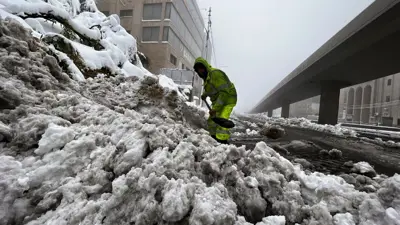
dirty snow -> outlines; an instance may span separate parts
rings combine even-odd
[[[252,130],[248,128],[248,129],[245,130],[245,132],[234,132],[233,135],[238,137],[241,136],[260,136],[260,135],[259,131],[253,130]]]
[[[0,122],[0,224],[26,224],[30,225],[53,224],[199,224],[244,224],[325,224],[368,224],[387,225],[398,224],[400,208],[400,175],[373,180],[361,175],[357,179],[370,184],[376,189],[368,193],[358,190],[341,177],[314,172],[305,172],[300,165],[294,165],[263,142],[259,142],[253,149],[219,144],[211,138],[203,128],[204,110],[185,102],[185,98],[166,85],[161,85],[156,76],[130,77],[120,76],[88,79],[84,82],[78,82],[62,72],[54,57],[47,54],[48,48],[28,34],[18,22],[0,20],[1,39],[8,47],[0,49]]]
[[[369,163],[365,162],[358,162],[353,165],[353,168],[355,171],[360,173],[363,174],[371,172],[375,173],[375,171],[371,165]]]
[[[308,119],[302,118],[282,118],[268,117],[266,113],[261,113],[259,114],[245,114],[241,116],[243,116],[252,118],[259,119],[266,122],[266,126],[276,125],[292,127],[296,127],[304,129],[308,129],[317,131],[324,132],[339,136],[347,136],[356,137],[358,133],[352,129],[345,128],[340,126],[340,124],[334,126],[332,125],[322,125],[314,123]]]

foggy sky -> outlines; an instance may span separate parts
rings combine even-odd
[[[207,12],[203,9],[212,7],[212,28],[215,44],[217,66],[213,60],[212,65],[224,70],[235,84],[238,92],[238,104],[234,111],[243,112],[251,110],[267,93],[302,62],[369,5],[374,1],[371,0],[239,0],[198,0],[205,19]]]

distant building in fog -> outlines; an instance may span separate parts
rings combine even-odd
[[[314,117],[318,115],[319,108],[319,104],[320,96],[315,96],[315,97],[304,100],[294,103],[290,105],[290,109],[289,116],[292,117],[298,117],[298,118],[302,117],[311,119],[315,119]]]
[[[400,126],[400,73],[396,74],[342,89],[340,95],[339,118],[339,122],[345,122],[365,124],[378,124],[388,126]]]

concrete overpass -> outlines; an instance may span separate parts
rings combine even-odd
[[[282,107],[282,117],[288,117],[290,104],[315,96],[321,95],[319,115],[319,119],[318,123],[325,124],[336,124],[338,115],[339,99],[340,89],[349,86],[361,83],[396,73],[400,71],[400,0],[375,0],[374,2],[314,53],[285,78],[275,87],[252,109],[251,113],[267,112],[272,117],[272,110]]]

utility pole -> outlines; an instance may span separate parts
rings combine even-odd
[[[206,31],[206,41],[204,47],[202,56],[207,60],[208,60],[208,50],[210,37],[210,33],[212,24],[211,19],[211,11],[212,13],[211,6],[208,11],[208,25]],[[203,89],[200,90],[200,95],[202,95],[203,91]],[[200,99],[200,106],[204,105],[203,104],[203,103]]]
[[[210,37],[210,33],[212,24],[211,19],[211,13],[212,11],[210,6],[208,13],[209,11],[208,18],[208,26],[206,31],[206,35],[205,52],[205,59],[208,60],[208,49],[209,45],[208,47]]]

